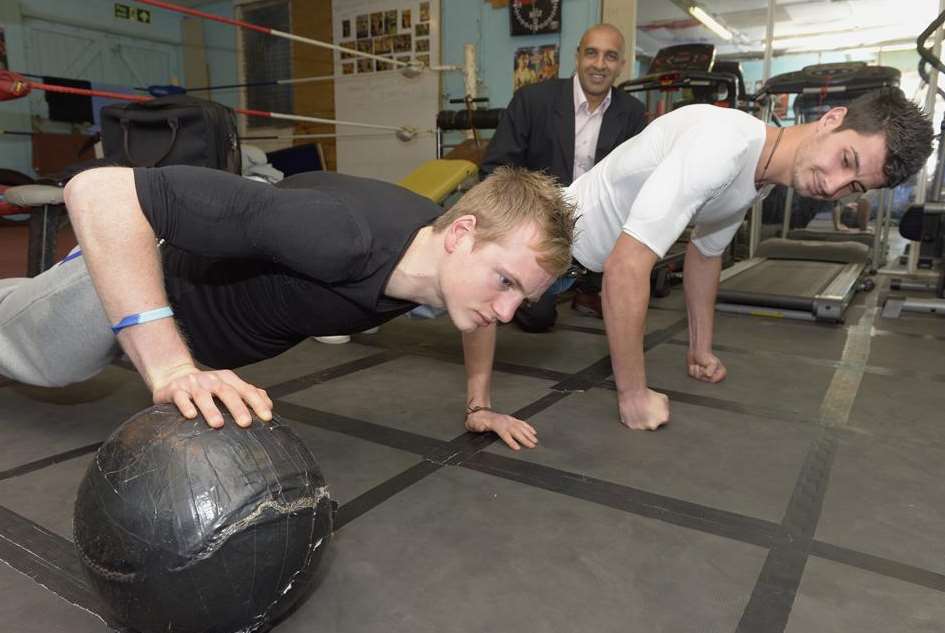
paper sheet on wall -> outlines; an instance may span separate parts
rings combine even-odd
[[[393,131],[338,127],[337,160],[339,172],[396,182],[423,162],[436,157],[434,131],[439,102],[439,73],[426,71],[416,78],[406,78],[393,67],[374,59],[354,58],[336,51],[335,59],[335,93],[335,109],[337,119],[418,129],[419,133],[409,142],[399,141]],[[439,0],[349,0],[343,3],[336,3],[333,12],[334,42],[346,47],[405,62],[415,60],[434,65],[439,64]]]

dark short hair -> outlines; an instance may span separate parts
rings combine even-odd
[[[857,97],[847,105],[847,112],[837,132],[847,129],[866,135],[884,134],[887,152],[883,168],[887,187],[894,187],[905,181],[920,169],[932,152],[933,129],[931,121],[918,106],[907,98],[899,88],[884,88]]]

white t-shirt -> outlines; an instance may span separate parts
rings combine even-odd
[[[721,256],[757,194],[753,177],[765,142],[765,123],[739,110],[699,104],[684,107],[657,118],[639,134],[621,144],[600,162],[566,188],[567,196],[577,203],[579,216],[573,256],[584,266],[592,270],[601,271],[621,232],[627,232],[662,258],[690,223],[695,225],[691,240],[704,256]]]

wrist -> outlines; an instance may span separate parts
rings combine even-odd
[[[465,410],[465,417],[468,417],[473,414],[480,411],[492,411],[491,405],[482,404],[478,404],[471,402],[467,404]]]
[[[142,374],[148,386],[154,391],[163,387],[177,378],[197,372],[199,370],[193,362],[181,362],[181,363],[144,372]]]
[[[712,353],[712,347],[711,343],[708,344],[702,343],[698,344],[690,344],[688,349],[689,355]]]
[[[644,384],[642,388],[635,388],[623,390],[618,390],[618,399],[623,402],[631,402],[641,400],[646,396],[648,389]]]

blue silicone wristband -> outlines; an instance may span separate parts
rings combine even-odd
[[[173,311],[168,305],[160,308],[155,309],[136,314],[129,315],[123,318],[117,323],[111,326],[113,333],[117,334],[122,330],[133,326],[173,316]]]

